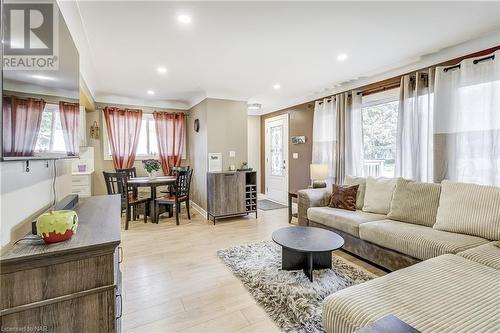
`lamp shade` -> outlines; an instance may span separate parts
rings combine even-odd
[[[310,167],[310,176],[311,180],[325,180],[329,178],[328,165],[326,164],[311,164]]]

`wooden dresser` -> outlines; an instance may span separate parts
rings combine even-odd
[[[41,241],[20,241],[0,257],[1,296],[0,303],[0,322],[2,331],[53,332],[120,332],[121,300],[121,272],[119,266],[121,260],[120,245],[120,195],[98,196],[81,199],[76,209],[79,219],[78,231],[69,241],[46,245]]]
[[[257,218],[257,175],[255,171],[243,171],[231,172],[208,172],[207,177],[207,218],[209,221],[211,216],[215,225],[216,218],[227,217],[241,215],[247,215],[254,212]]]

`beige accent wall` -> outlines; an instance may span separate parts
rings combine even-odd
[[[86,112],[87,134],[88,134],[94,121],[97,121],[101,131],[99,139],[93,139],[88,135],[88,146],[94,147],[94,169],[95,171],[93,175],[93,195],[105,195],[107,192],[102,172],[104,171],[109,172],[114,172],[114,168],[112,160],[105,160],[103,155],[104,149],[103,136],[106,129],[102,111],[105,106],[114,106],[123,108],[125,107],[130,108],[141,109],[146,113],[151,113],[155,111],[182,112],[186,112],[182,110],[155,108],[148,107],[100,103],[95,103],[96,108],[96,112]],[[146,174],[142,166],[142,162],[137,160],[134,164],[137,170],[138,175],[145,176]],[[187,159],[182,161],[183,165],[189,163],[189,144],[187,141],[188,147],[188,154]]]
[[[234,164],[238,169],[243,162],[247,161],[248,156],[247,135],[248,128],[247,117],[247,103],[243,101],[239,101],[216,99],[209,98],[207,102],[208,143],[208,153],[223,153],[223,169],[228,170],[230,165]],[[234,158],[229,156],[229,151],[235,151],[236,155]]]
[[[312,103],[306,103],[271,113],[261,116],[261,151],[261,192],[265,194],[265,119],[288,113],[289,115],[289,136],[288,140],[289,144],[289,191],[296,192],[297,190],[306,188],[310,185],[309,170],[312,159],[312,143],[313,121],[313,107]],[[306,143],[297,145],[291,144],[291,136],[306,136]],[[298,153],[298,159],[293,159],[293,153]]]
[[[238,101],[207,98],[189,110],[188,136],[191,165],[193,169],[193,178],[191,200],[205,210],[207,206],[206,189],[206,175],[208,164],[208,153],[222,153],[223,157],[223,170],[228,170],[230,165],[233,164],[238,168],[248,159],[247,133],[248,129],[247,114],[247,103],[243,101]],[[200,125],[200,130],[197,134],[193,128],[193,123],[195,119],[199,119]],[[236,156],[233,158],[229,156],[229,151],[235,151]]]

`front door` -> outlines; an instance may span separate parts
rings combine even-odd
[[[288,141],[289,136],[288,131],[288,114],[265,119],[265,184],[266,188],[265,191],[267,199],[281,203],[287,204],[288,192]]]

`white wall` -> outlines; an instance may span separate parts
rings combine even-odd
[[[260,160],[261,136],[260,129],[261,123],[260,116],[248,116],[248,166],[252,168],[255,171],[257,171],[257,190],[260,194],[261,177],[260,168],[261,161]]]
[[[52,181],[54,172],[53,161],[49,161],[49,166],[47,169],[45,161],[30,161],[30,172],[25,172],[25,162],[19,161],[14,162],[0,162],[0,208],[1,246],[2,248],[22,237],[30,230],[31,226],[29,222],[35,218],[42,212],[50,207],[53,199],[52,190]],[[56,200],[59,200],[71,193],[71,160],[60,160],[56,162],[57,175],[56,184]]]

